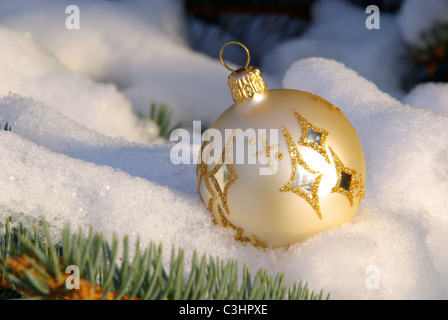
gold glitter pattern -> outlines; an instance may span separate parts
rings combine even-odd
[[[238,180],[238,176],[234,170],[231,157],[232,157],[232,148],[233,142],[235,138],[236,133],[236,129],[234,129],[228,140],[222,153],[221,162],[219,163],[209,172],[207,174],[209,178],[212,182],[215,188],[222,203],[226,213],[230,214],[227,203],[227,192],[230,186]]]
[[[276,155],[278,161],[282,160],[283,158],[283,154],[279,151]]]
[[[243,236],[243,229],[232,224],[225,216],[230,214],[227,204],[227,191],[231,185],[237,181],[238,177],[234,169],[231,161],[233,144],[236,134],[236,130],[233,130],[222,153],[221,159],[221,163],[217,164],[211,171],[208,171],[208,167],[205,161],[201,161],[198,165],[196,171],[198,178],[198,190],[201,201],[212,214],[215,208],[218,212],[219,220],[222,226],[231,228],[236,232],[235,239],[242,242],[250,242],[255,246],[264,248],[269,247],[267,243],[259,239],[253,234],[249,237]],[[205,141],[201,147],[201,160],[203,153],[208,141]],[[213,214],[212,218],[214,223],[218,223]],[[216,199],[220,199],[221,205]]]
[[[359,197],[359,203],[360,205],[362,200],[365,196],[365,183],[362,178],[362,176],[363,175],[359,174],[359,184],[357,180],[357,185],[355,186],[360,188],[357,188],[357,192],[355,196],[355,197]]]
[[[330,110],[334,110],[341,114],[344,118],[346,118],[345,116],[339,108],[335,106],[325,99],[311,92],[306,92],[312,95],[314,100],[318,103],[323,103],[327,105],[330,109]]]
[[[291,158],[292,172],[290,179],[287,184],[280,188],[280,191],[285,192],[292,192],[298,195],[307,201],[315,211],[321,221],[322,220],[322,216],[319,204],[318,193],[319,189],[319,185],[322,179],[323,175],[318,172],[311,169],[306,163],[303,159],[300,154],[297,146],[288,130],[283,126],[282,127],[283,134],[288,146],[289,153]],[[309,194],[300,188],[295,186],[298,166],[300,166],[307,171],[312,174],[317,175],[312,186],[311,190],[311,194]]]
[[[328,131],[317,127],[312,124],[307,120],[299,113],[297,111],[293,111],[295,116],[299,122],[301,127],[301,132],[302,134],[298,145],[309,147],[317,152],[323,156],[327,163],[330,163],[330,160],[327,154],[326,147],[325,142],[326,144],[326,139],[328,135]],[[317,138],[310,139],[312,135]]]
[[[279,145],[277,144],[273,145],[269,145],[265,136],[262,136],[263,148],[262,150],[258,151],[254,154],[253,153],[253,157],[258,157],[261,155],[265,155],[267,159],[270,166],[271,170],[275,171],[274,165],[272,161],[271,155],[271,151],[277,149],[278,149]],[[277,154],[277,160],[279,160],[279,158],[278,153]]]
[[[268,246],[268,244],[264,241],[262,241],[252,234],[249,238],[244,236],[243,235],[244,230],[241,228],[236,226],[229,221],[225,216],[222,209],[218,203],[217,208],[218,212],[222,226],[226,227],[230,227],[231,229],[235,230],[236,233],[235,238],[237,241],[246,242],[250,242],[255,246],[265,248],[269,247]]]
[[[267,89],[266,85],[262,77],[259,69],[251,66],[246,69],[240,70],[242,71],[237,71],[229,75],[228,80],[228,84],[230,88],[233,99],[235,103],[239,103],[246,99],[252,100],[255,94],[263,94]]]
[[[334,193],[338,193],[342,194],[346,196],[350,202],[350,205],[353,206],[354,202],[355,194],[355,190],[359,190],[356,196],[360,196],[360,202],[364,196],[364,185],[360,174],[361,182],[357,180],[357,174],[356,170],[346,167],[339,158],[330,146],[329,148],[331,153],[334,161],[337,173],[337,180],[335,185],[330,192]],[[350,177],[348,188],[341,186],[341,183],[343,174]]]
[[[341,115],[348,121],[349,121],[343,113],[339,108],[335,106],[325,99],[311,92],[306,92],[312,95],[314,100],[319,103],[323,103],[327,105],[330,109],[330,110],[334,110],[338,112]],[[353,128],[356,134],[357,136],[358,134],[355,128]]]
[[[207,165],[205,161],[203,161],[202,157],[204,149],[207,144],[207,141],[204,141],[201,147],[200,157],[201,155],[200,161],[197,167],[198,185],[198,191],[201,201],[207,209],[211,212],[213,204],[216,199],[215,193],[211,187],[208,177],[207,169]],[[210,199],[206,202],[205,202],[208,197]]]

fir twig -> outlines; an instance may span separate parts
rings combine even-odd
[[[233,260],[223,261],[217,258],[203,256],[199,259],[195,251],[193,255],[190,274],[185,274],[183,250],[172,248],[170,267],[165,269],[162,262],[162,246],[151,243],[142,251],[138,240],[131,260],[128,237],[124,237],[119,257],[119,241],[115,236],[109,244],[101,235],[90,230],[86,237],[81,230],[76,234],[72,233],[68,225],[62,232],[62,243],[58,245],[52,244],[46,224],[42,222],[43,236],[35,228],[32,236],[22,225],[13,229],[7,219],[4,234],[0,230],[1,246],[0,263],[1,277],[0,286],[7,288],[0,291],[0,298],[7,299],[23,296],[30,298],[57,299],[186,299],[195,300],[199,299],[232,300],[270,299],[274,300],[283,299],[298,300],[307,299],[324,299],[323,290],[318,294],[309,290],[307,284],[297,283],[291,288],[286,288],[281,273],[272,278],[265,270],[259,270],[252,281],[248,267],[244,265],[241,271],[242,278],[239,282],[239,270],[237,262]],[[74,278],[72,274],[66,272],[68,266],[76,266],[79,270],[79,289],[70,289],[66,282]]]

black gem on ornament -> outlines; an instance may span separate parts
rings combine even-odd
[[[351,174],[347,174],[346,172],[342,171],[341,172],[341,178],[340,182],[339,187],[345,189],[346,191],[350,191],[351,178],[352,178]]]

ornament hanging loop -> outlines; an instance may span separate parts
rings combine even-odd
[[[250,55],[249,51],[246,46],[244,46],[241,42],[235,41],[230,41],[223,45],[221,49],[219,54],[220,60],[224,67],[233,73],[237,71],[229,67],[225,62],[222,55],[225,47],[230,44],[236,44],[244,48],[247,54],[247,60],[245,65],[244,68],[246,70],[249,65],[250,59]]]

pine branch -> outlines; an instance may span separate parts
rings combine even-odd
[[[100,233],[93,233],[92,228],[86,237],[81,230],[76,234],[71,232],[69,226],[63,229],[61,245],[52,245],[46,224],[42,224],[42,237],[35,227],[32,237],[22,225],[12,229],[7,219],[4,235],[0,230],[1,243],[0,254],[1,286],[8,288],[0,291],[0,298],[14,298],[20,295],[30,298],[51,299],[169,299],[173,300],[186,299],[190,300],[205,299],[219,300],[284,299],[297,300],[324,299],[323,290],[318,293],[309,290],[306,284],[297,283],[291,288],[286,288],[281,273],[272,278],[265,270],[259,270],[252,281],[248,266],[244,265],[242,269],[242,278],[240,282],[238,263],[233,260],[223,261],[217,258],[203,256],[199,258],[196,252],[193,253],[191,270],[187,276],[184,271],[184,253],[182,249],[171,249],[170,267],[165,269],[162,262],[162,247],[151,242],[143,251],[138,240],[135,244],[135,251],[131,259],[128,237],[123,238],[119,257],[119,241],[115,236],[109,244]],[[69,289],[74,278],[71,273],[66,271],[68,266],[76,266],[79,271],[79,289]]]

